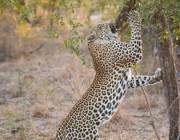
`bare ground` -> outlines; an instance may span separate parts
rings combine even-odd
[[[55,134],[58,127],[76,102],[83,94],[87,89],[93,80],[95,73],[92,67],[88,68],[86,66],[82,66],[80,61],[74,56],[69,53],[64,52],[56,54],[43,56],[34,55],[29,58],[23,57],[17,60],[8,61],[0,64],[0,140],[51,140],[55,138]],[[99,128],[99,132],[102,140],[155,140],[156,136],[151,125],[151,118],[144,98],[140,89],[133,89],[128,91],[118,110],[111,120]],[[155,123],[159,134],[163,140],[168,139],[168,120],[165,101],[163,95],[159,89],[160,84],[147,87],[148,98],[155,118]]]

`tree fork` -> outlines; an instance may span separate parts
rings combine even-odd
[[[130,11],[135,9],[135,6],[136,0],[129,0],[131,1],[127,2],[119,14],[115,20],[113,24],[115,24],[113,26],[117,29],[118,29],[122,27],[121,31],[122,30],[123,30],[124,27],[125,28],[126,28],[126,24],[125,27],[122,26],[124,25],[122,24],[124,23],[127,21],[127,17],[129,12]]]

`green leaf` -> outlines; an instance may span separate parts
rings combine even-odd
[[[138,65],[138,63],[135,64],[131,67],[134,69],[136,69]]]

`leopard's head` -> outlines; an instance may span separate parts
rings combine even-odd
[[[117,31],[116,30],[115,25],[113,21],[114,20],[110,20],[103,23],[101,23],[95,26],[93,30],[92,28],[91,34],[90,34],[86,37],[86,41],[89,42],[93,41],[100,37],[102,38],[103,36],[106,37],[104,36],[112,37],[116,38],[118,35]]]

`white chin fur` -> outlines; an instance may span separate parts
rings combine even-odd
[[[118,37],[118,33],[117,32],[115,33],[109,32],[111,36],[116,37]]]
[[[113,34],[114,37],[118,37],[118,33],[117,32]]]

